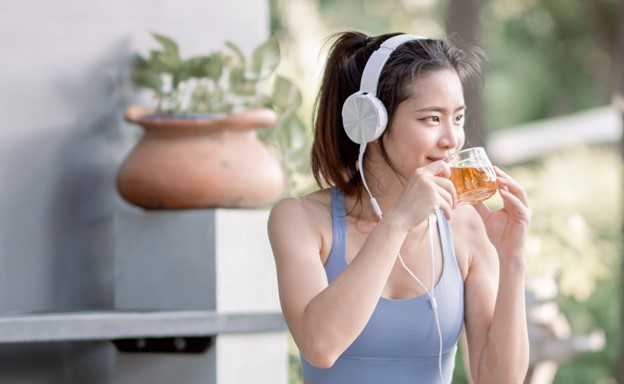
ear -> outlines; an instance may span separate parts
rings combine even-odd
[[[387,112],[382,102],[373,95],[369,93],[358,92],[350,96],[345,102],[342,109],[343,126],[349,138],[356,143],[360,144],[370,142],[379,138],[383,133],[387,124]]]

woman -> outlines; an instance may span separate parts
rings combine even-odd
[[[313,384],[346,383],[450,383],[458,337],[463,326],[466,332],[471,376],[475,383],[522,383],[528,366],[528,342],[524,295],[525,262],[523,254],[531,213],[524,189],[503,171],[496,169],[503,208],[492,213],[481,201],[473,206],[456,206],[456,192],[450,180],[449,155],[463,147],[465,111],[463,92],[465,84],[479,76],[481,64],[475,51],[462,50],[445,41],[395,34],[370,37],[355,31],[338,35],[330,51],[316,108],[312,169],[321,190],[300,198],[287,198],[273,206],[268,227],[276,264],[281,304],[288,327],[300,351],[304,382]],[[381,128],[368,126],[369,99],[354,103],[349,99],[376,96],[385,111],[375,117]]]

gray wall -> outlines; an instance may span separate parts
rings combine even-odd
[[[27,312],[109,309],[113,307],[114,253],[113,219],[120,211],[131,210],[115,193],[114,180],[117,167],[139,136],[141,130],[122,121],[123,108],[132,102],[149,102],[148,97],[131,86],[127,75],[131,55],[156,46],[148,31],[155,31],[172,36],[180,42],[183,56],[210,51],[229,39],[237,42],[248,52],[268,35],[268,2],[253,0],[205,1],[183,0],[91,0],[24,0],[20,1],[0,0],[0,224],[0,315]],[[134,365],[120,363],[109,344],[97,343],[71,343],[0,345],[0,383],[123,382],[114,371],[116,366],[130,371]],[[181,370],[201,364],[186,360]]]

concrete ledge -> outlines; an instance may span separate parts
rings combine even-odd
[[[194,337],[227,334],[277,332],[285,331],[286,327],[282,314],[278,312],[236,313],[217,313],[213,311],[177,311],[131,312],[110,311],[112,312],[90,312],[4,316],[0,317],[0,343],[106,340],[129,338],[174,337]]]

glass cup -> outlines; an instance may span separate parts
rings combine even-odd
[[[458,205],[471,205],[489,198],[495,194],[497,190],[497,176],[485,151],[481,146],[462,150],[452,155],[450,159],[451,179],[456,189]]]

